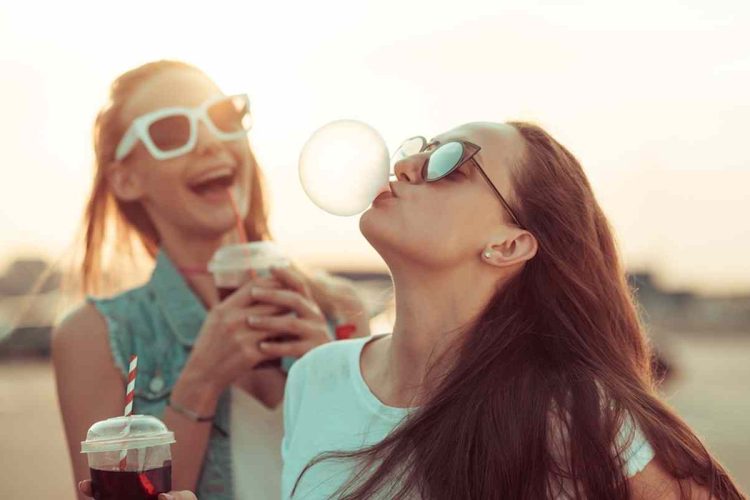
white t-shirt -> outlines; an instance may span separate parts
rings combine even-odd
[[[280,480],[282,465],[279,447],[283,434],[283,421],[281,404],[272,409],[267,407],[240,387],[232,386],[231,391],[232,400],[230,418],[231,451],[234,485],[234,500],[278,500],[280,493]]]
[[[328,343],[309,352],[292,367],[286,384],[284,408],[284,437],[282,443],[283,472],[282,477],[282,499],[288,499],[299,475],[311,459],[326,451],[351,451],[380,442],[408,415],[410,409],[391,407],[383,404],[371,391],[362,377],[360,366],[360,355],[365,344],[376,337],[367,337]],[[293,499],[328,499],[350,478],[355,466],[352,460],[326,460],[309,469],[300,481]],[[653,449],[638,430],[625,453],[626,473],[629,478],[641,471],[654,456]]]

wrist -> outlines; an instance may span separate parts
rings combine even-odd
[[[180,377],[174,387],[170,396],[170,401],[181,407],[201,415],[210,415],[214,413],[221,393],[214,384],[202,378],[195,377],[191,377],[189,373],[183,372],[183,376]]]
[[[177,403],[170,398],[168,403],[168,407],[173,411],[177,413],[191,421],[197,423],[208,423],[213,422],[216,416],[215,413],[207,414],[202,414],[192,410]]]

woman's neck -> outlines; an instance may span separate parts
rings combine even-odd
[[[396,317],[392,337],[381,345],[378,365],[383,368],[376,370],[375,381],[382,391],[379,395],[386,404],[403,407],[417,406],[425,400],[451,366],[454,359],[452,355],[460,344],[462,336],[468,326],[477,318],[496,291],[497,277],[483,269],[471,267],[443,272],[400,272],[393,270],[396,304]]]

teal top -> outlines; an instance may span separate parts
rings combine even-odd
[[[361,353],[365,345],[383,335],[328,343],[311,350],[295,364],[289,373],[284,402],[284,434],[281,452],[283,460],[282,487],[282,500],[292,499],[291,493],[302,472],[313,459],[327,451],[355,451],[382,441],[417,408],[402,408],[385,405],[372,391],[361,374]],[[355,476],[359,462],[355,460],[331,460],[323,461],[308,469],[299,481],[293,499],[310,499],[337,498],[336,491]],[[617,439],[625,475],[630,478],[645,468],[655,455],[654,450],[631,417],[624,422]],[[564,433],[564,426],[549,426],[553,430],[552,456],[559,460],[558,465],[565,471],[565,453],[568,439]],[[555,488],[550,496],[558,500],[575,498],[573,485],[563,473],[564,480],[557,484],[551,483]],[[393,489],[372,498],[391,498]]]
[[[131,289],[113,297],[104,299],[89,297],[88,302],[94,305],[106,320],[111,350],[116,366],[126,377],[130,355],[138,355],[138,369],[134,398],[134,412],[162,418],[172,389],[186,363],[207,314],[205,307],[191,289],[164,251],[157,254],[155,269],[149,281],[142,286]],[[229,390],[220,397],[196,493],[201,500],[233,500],[233,488],[229,432]],[[282,364],[287,370],[293,360],[285,358]]]

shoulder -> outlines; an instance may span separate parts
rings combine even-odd
[[[303,356],[295,364],[293,368],[298,367],[298,371],[305,371],[314,370],[318,373],[325,373],[329,371],[341,369],[341,367],[350,365],[359,355],[365,343],[374,337],[364,337],[351,339],[332,341],[317,347],[309,351]]]
[[[51,342],[53,363],[58,376],[71,370],[75,372],[98,373],[111,370],[113,366],[108,337],[108,327],[105,319],[91,303],[85,303],[70,313],[53,329]]]
[[[123,373],[127,372],[120,355],[120,351],[124,348],[121,344],[127,340],[121,335],[114,335],[113,326],[117,329],[107,312],[91,301],[87,301],[69,314],[53,329],[51,341],[52,357],[56,370],[72,363],[78,365],[101,366],[111,366],[114,359],[114,365]]]
[[[53,329],[52,336],[52,346],[53,350],[60,349],[73,345],[104,339],[107,332],[107,325],[104,317],[93,304],[86,302],[71,312]]]
[[[285,441],[284,449],[288,448],[292,440],[292,436],[299,433],[299,426],[306,428],[323,415],[336,412],[351,402],[355,370],[359,369],[357,361],[362,348],[368,338],[358,338],[349,340],[333,341],[315,348],[304,355],[292,366],[288,374],[284,400]],[[300,418],[300,414],[305,414],[306,418]]]
[[[333,341],[317,347],[308,352],[294,364],[289,372],[286,387],[286,394],[288,399],[299,400],[308,395],[312,395],[320,401],[350,389],[359,368],[359,356],[363,346],[371,337],[345,340]]]
[[[634,476],[644,470],[655,459],[655,452],[650,443],[642,431],[636,420],[630,412],[624,411],[620,425],[612,443],[612,453],[618,456],[622,463],[624,475],[629,478]],[[556,406],[549,413],[548,431],[549,447],[555,461],[560,468],[567,470],[572,466],[570,462],[571,428],[573,424],[570,410],[563,410]],[[580,438],[580,431],[574,434]]]
[[[314,348],[301,358],[310,364],[316,364],[332,362],[341,362],[354,356],[358,356],[363,346],[371,337],[358,338],[343,340],[332,341]]]
[[[661,466],[658,460],[653,460],[641,471],[629,479],[631,499],[636,500],[649,500],[680,499],[685,497],[681,488],[685,490],[688,500],[708,500],[712,498],[708,490],[692,481],[679,481]]]

